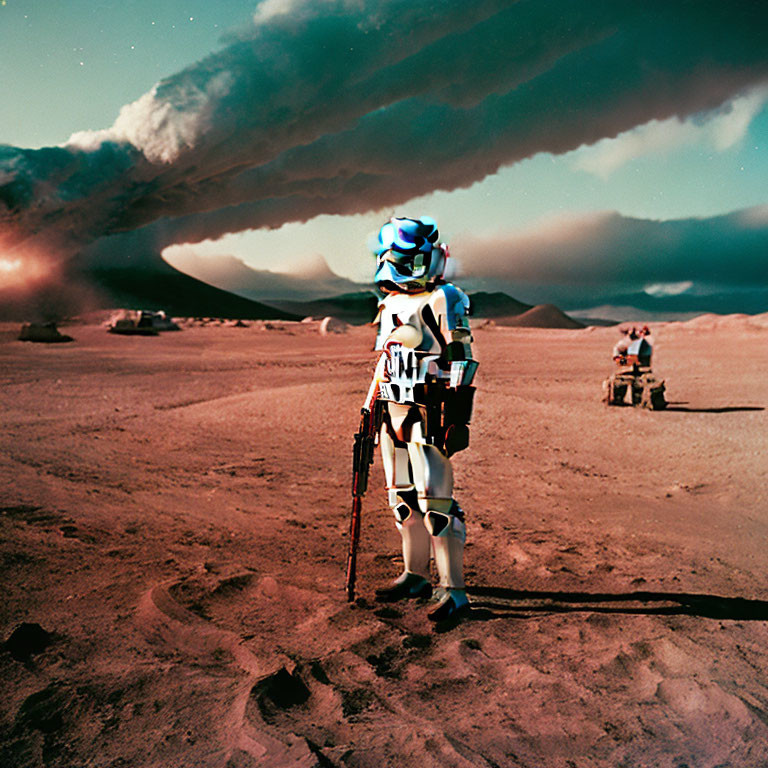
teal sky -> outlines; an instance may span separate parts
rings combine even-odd
[[[77,130],[106,128],[113,123],[121,107],[138,98],[160,80],[194,63],[216,48],[223,33],[250,20],[254,4],[236,0],[162,0],[154,3],[144,0],[7,0],[0,7],[0,64],[3,75],[0,79],[0,143],[35,148],[63,143]]]

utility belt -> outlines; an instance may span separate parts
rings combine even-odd
[[[425,436],[428,443],[435,446],[449,456],[468,447],[469,441],[469,425],[471,418],[475,388],[471,386],[449,387],[445,381],[435,380],[414,385],[414,402],[425,410]]]

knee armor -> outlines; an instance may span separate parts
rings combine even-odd
[[[425,517],[425,524],[432,537],[445,537],[450,536],[459,539],[463,542],[466,538],[466,527],[463,519],[463,514],[459,516],[453,513],[453,508],[450,513],[446,513],[433,510],[428,510]]]
[[[396,491],[395,502],[392,507],[396,522],[398,528],[415,519],[414,514],[421,518],[421,513],[419,510],[417,494],[415,489],[405,491],[399,490]]]

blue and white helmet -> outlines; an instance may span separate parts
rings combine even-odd
[[[434,283],[441,278],[445,269],[448,252],[447,246],[437,242],[439,235],[436,222],[431,217],[423,216],[418,219],[394,217],[380,229],[377,242],[374,247],[377,263],[374,279],[377,286],[386,293],[395,291],[413,293],[425,290],[429,283]]]

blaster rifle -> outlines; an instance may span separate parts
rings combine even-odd
[[[362,499],[367,489],[370,467],[373,463],[376,433],[380,425],[381,402],[373,397],[366,408],[361,409],[361,419],[359,431],[354,435],[353,461],[352,504],[345,588],[348,602],[354,601],[356,573],[356,558],[360,534]]]

